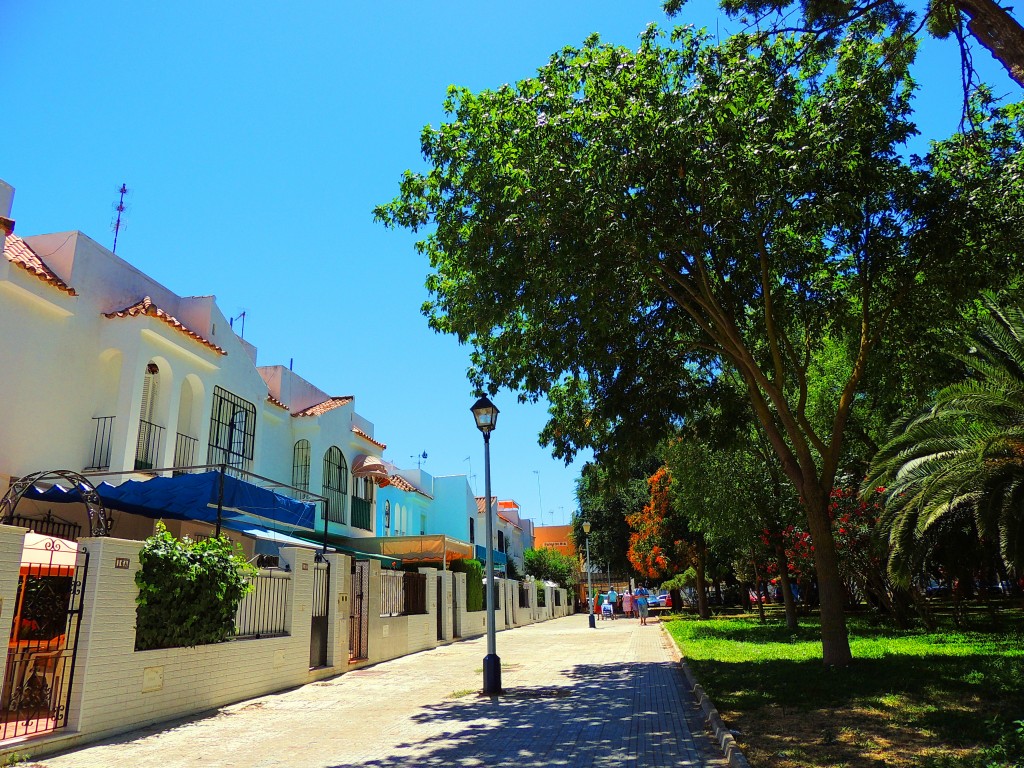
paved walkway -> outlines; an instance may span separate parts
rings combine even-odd
[[[483,638],[453,644],[359,670],[323,682],[225,707],[209,715],[137,731],[90,747],[36,761],[47,768],[339,768],[343,766],[515,766],[521,768],[546,766],[659,768],[663,766],[726,766],[725,760],[703,728],[699,710],[683,688],[682,677],[665,634],[656,622],[641,628],[635,620],[598,621],[595,631],[588,628],[586,616],[580,615],[497,633],[497,652],[502,661],[504,696],[478,696],[482,681]]]

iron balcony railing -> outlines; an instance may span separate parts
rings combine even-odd
[[[162,442],[164,428],[160,426],[144,420],[140,420],[134,469],[139,470],[149,470],[161,466],[159,462],[160,449]]]
[[[371,523],[371,505],[368,500],[356,497],[352,497],[352,521],[351,525],[356,528],[367,530],[372,530]]]
[[[110,468],[111,444],[112,433],[115,416],[105,416],[101,417],[93,417],[94,427],[94,443],[91,464],[85,469],[90,470],[105,470]]]
[[[175,446],[174,467],[190,467],[196,464],[195,458],[199,442],[198,439],[181,433],[177,433]],[[174,475],[186,474],[184,471],[174,471]]]

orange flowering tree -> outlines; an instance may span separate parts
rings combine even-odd
[[[649,499],[642,509],[626,517],[631,530],[627,555],[631,564],[643,577],[651,579],[664,579],[689,566],[691,559],[690,547],[686,541],[686,529],[685,520],[673,506],[670,493],[672,480],[668,467],[662,466],[648,479]]]

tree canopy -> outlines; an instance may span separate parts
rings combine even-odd
[[[433,225],[417,246],[431,263],[425,312],[432,327],[471,345],[474,383],[493,392],[506,386],[528,397],[550,396],[561,419],[548,425],[546,436],[564,456],[585,444],[597,449],[654,442],[697,403],[706,404],[722,371],[732,370],[784,471],[804,501],[820,579],[825,664],[845,664],[849,659],[838,572],[827,510],[848,420],[871,357],[897,327],[940,322],[957,312],[958,299],[992,283],[1024,228],[987,204],[986,196],[962,194],[962,175],[933,167],[932,158],[906,160],[901,148],[916,129],[910,118],[912,41],[881,36],[879,26],[861,21],[828,51],[795,38],[740,35],[718,44],[688,28],[667,35],[649,28],[635,52],[590,38],[581,48],[564,48],[531,79],[476,94],[453,86],[444,106],[451,119],[421,135],[427,173],[405,173],[398,198],[374,211],[385,224],[420,230]],[[824,343],[845,347],[852,365],[829,398],[821,425],[808,417],[809,371]],[[986,184],[1000,177],[1008,158],[989,157]],[[959,269],[967,253],[976,269]]]

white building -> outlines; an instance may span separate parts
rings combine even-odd
[[[0,240],[5,258],[0,259],[0,368],[4,371],[0,415],[0,495],[12,478],[52,469],[107,471],[111,483],[157,468],[224,464],[326,497],[317,507],[329,517],[331,533],[347,537],[374,536],[375,485],[362,466],[379,465],[385,445],[374,437],[373,425],[356,412],[354,396],[331,396],[283,366],[257,366],[256,347],[238,336],[212,296],[179,296],[78,231],[19,238],[10,217],[14,189],[0,181]]]

